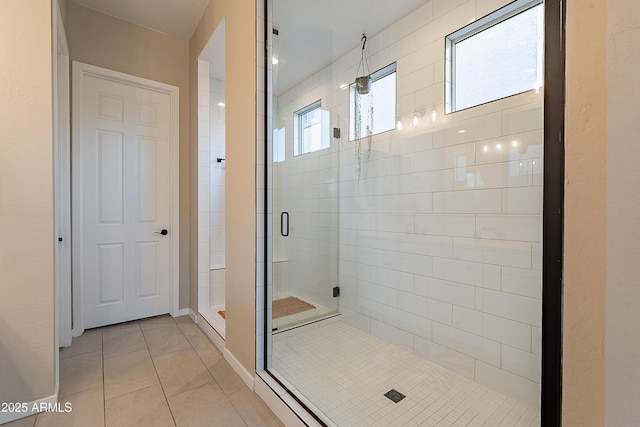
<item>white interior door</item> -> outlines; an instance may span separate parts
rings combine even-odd
[[[170,94],[131,82],[85,73],[82,77],[80,121],[79,140],[74,137],[74,144],[80,144],[81,216],[80,284],[82,288],[82,316],[84,329],[106,325],[171,312],[172,240],[176,231],[172,229],[172,166],[171,157],[172,115],[173,102]]]

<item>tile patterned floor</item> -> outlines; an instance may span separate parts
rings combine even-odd
[[[314,404],[338,426],[485,426],[491,427],[540,426],[539,411],[399,348],[341,322],[333,322],[326,325],[274,340],[272,364],[277,373]],[[407,396],[397,404],[384,396],[392,388]]]
[[[60,350],[60,402],[70,402],[74,411],[67,413],[44,413],[3,425],[3,427],[103,427],[130,426],[140,427],[243,426],[282,426],[282,424],[258,396],[252,393],[202,331],[187,316],[174,319],[168,315],[86,331],[82,336],[74,339],[71,347]]]

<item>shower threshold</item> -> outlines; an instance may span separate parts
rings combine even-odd
[[[286,293],[288,294],[278,294],[274,300],[281,300],[293,297],[304,303],[310,304],[313,308],[290,315],[274,318],[272,322],[272,331],[274,334],[303,326],[327,318],[335,316],[339,314],[335,308],[330,308],[312,299],[302,297],[298,295]]]
[[[206,320],[209,324],[218,334],[224,341],[225,337],[225,320],[220,313],[220,311],[224,313],[225,307],[224,305],[211,307],[209,310],[204,310],[200,312],[201,317]]]

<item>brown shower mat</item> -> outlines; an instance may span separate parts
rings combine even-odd
[[[273,310],[273,317],[274,319],[291,315],[300,313],[301,312],[313,309],[316,307],[294,297],[285,298],[273,301],[272,312]],[[226,319],[226,310],[221,310],[217,313],[224,319]]]
[[[281,298],[283,299],[274,300],[272,306],[272,318],[275,319],[300,313],[305,311],[314,309],[314,306],[297,298],[293,297]]]

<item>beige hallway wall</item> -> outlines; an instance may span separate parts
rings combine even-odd
[[[198,56],[222,20],[226,17],[226,150],[225,181],[226,213],[225,218],[226,298],[226,347],[250,374],[255,373],[256,253],[256,24],[256,6],[254,0],[212,0],[190,42],[191,112],[191,144],[192,150],[191,165],[196,171],[197,163],[197,63]],[[191,262],[191,308],[197,310],[197,227],[192,227]],[[191,178],[192,187],[191,212],[192,221],[197,221],[197,175]]]
[[[189,77],[188,66],[189,42],[97,12],[73,3],[69,3],[69,44],[71,60],[78,61],[176,86],[180,89],[179,103],[180,153],[180,308],[188,308],[189,300],[189,231],[190,223],[189,212],[190,176],[191,170],[189,162],[190,149],[189,140]]]
[[[640,227],[638,219],[640,212],[639,172],[640,148],[638,137],[640,129],[640,4],[637,0],[607,0],[607,52],[606,56],[607,86],[607,222],[607,259],[606,372],[606,425],[611,426],[640,426],[640,341],[637,334],[640,329],[640,288],[638,284],[640,273]]]
[[[55,395],[54,306],[54,246],[52,100],[52,9],[50,0],[1,1],[0,4],[0,132],[0,373],[0,402],[29,402]]]
[[[606,243],[606,185],[607,137],[605,58],[606,3],[600,0],[567,0],[566,117],[565,245],[563,355],[563,426],[604,426],[605,376],[604,343],[605,339]]]

